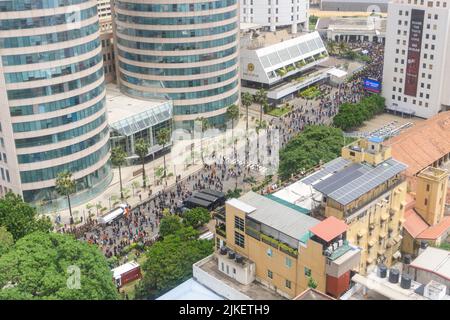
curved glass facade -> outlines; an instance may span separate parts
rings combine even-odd
[[[239,99],[238,89],[239,83],[239,60],[237,56],[239,41],[237,6],[237,0],[204,1],[193,3],[179,3],[179,1],[168,0],[156,4],[149,0],[144,0],[139,2],[116,0],[116,31],[118,48],[119,72],[118,76],[120,89],[126,94],[137,98],[152,99],[173,99],[175,123],[176,127],[192,129],[192,118],[201,117],[214,119],[211,123],[221,127],[225,122],[224,114],[229,105],[237,103]],[[161,43],[161,39],[171,39],[171,41]],[[146,66],[142,63],[159,64]],[[148,12],[152,12],[152,17],[146,16]],[[186,54],[180,55],[180,51],[185,51]],[[198,103],[190,104],[198,99]],[[170,66],[175,63],[177,68]],[[193,75],[192,79],[185,78]],[[150,74],[151,80],[147,79]]]
[[[0,30],[39,29],[36,35],[14,36],[8,37],[0,37],[3,75],[6,83],[6,95],[10,103],[9,111],[12,121],[11,127],[14,134],[16,150],[21,149],[16,159],[19,166],[22,192],[25,200],[31,202],[45,201],[58,204],[58,210],[66,206],[64,199],[55,191],[54,182],[58,173],[67,170],[77,177],[76,182],[77,194],[73,195],[74,205],[89,196],[93,197],[104,189],[111,180],[109,156],[110,148],[104,95],[105,91],[103,68],[103,61],[100,51],[99,29],[96,0],[13,0],[0,2]],[[19,54],[17,48],[28,48],[33,46],[33,51]],[[87,55],[81,59],[64,63],[64,59],[76,57],[81,55]],[[82,5],[82,9],[73,13],[75,5]],[[27,65],[25,72],[16,67]],[[45,69],[39,64],[51,62]],[[39,15],[35,15],[35,9],[41,9]],[[80,23],[79,27],[74,27],[72,23]],[[85,87],[94,84],[94,89]],[[60,27],[68,23],[67,29]],[[40,115],[48,113],[45,119]],[[41,183],[40,189],[33,189]],[[5,11],[12,14],[3,15]],[[84,172],[80,178],[79,172]],[[17,84],[21,85],[19,90]]]

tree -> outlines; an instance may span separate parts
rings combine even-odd
[[[56,179],[55,188],[58,194],[62,195],[67,197],[68,204],[70,216],[70,224],[73,224],[73,218],[70,198],[71,194],[75,193],[76,189],[76,183],[74,179],[72,177],[72,173],[68,171],[59,172]]]
[[[111,156],[111,161],[114,166],[118,167],[119,171],[120,189],[120,196],[121,200],[124,200],[122,179],[121,168],[126,162],[127,153],[120,147],[116,147],[112,149]]]
[[[242,97],[241,102],[244,107],[245,105],[246,111],[246,130],[248,134],[249,126],[249,108],[250,106],[253,102],[253,97],[250,93],[246,92],[245,91],[242,95]]]
[[[180,229],[176,234],[169,235],[162,240],[157,242],[149,248],[146,254],[147,258],[145,262],[142,266],[144,276],[138,286],[136,294],[137,298],[149,298],[151,292],[154,292],[154,296],[158,296],[178,285],[192,276],[192,264],[200,260],[209,255],[213,252],[213,242],[210,240],[198,240],[198,233],[191,227]]]
[[[260,147],[259,140],[259,134],[260,130],[267,128],[267,123],[268,122],[264,121],[257,120],[256,127],[255,129],[257,134],[257,158],[258,164],[260,163],[259,154],[259,145]]]
[[[227,118],[231,120],[232,124],[232,137],[234,149],[233,153],[234,151],[235,156],[237,156],[236,151],[236,142],[234,138],[234,121],[239,118],[239,108],[237,105],[233,104],[227,108],[226,114]]]
[[[208,210],[207,209],[198,207],[199,208],[194,208],[189,210],[184,213],[183,217],[183,221],[185,225],[190,226],[194,228],[197,228],[202,226],[207,223],[211,220],[211,216]]]
[[[157,137],[158,144],[162,145],[163,148],[163,150],[170,141],[171,135],[170,129],[168,128],[163,128],[158,131],[157,135],[156,139]],[[166,155],[164,152],[163,159],[163,168],[164,166],[163,178],[166,178],[167,173],[166,172]]]
[[[268,104],[267,91],[262,88],[258,90],[255,95],[255,100],[259,105],[260,103],[260,117],[259,121],[262,122],[262,119],[264,106]]]
[[[205,164],[204,160],[204,156],[203,143],[204,134],[208,129],[210,126],[210,125],[207,119],[203,117],[200,117],[195,120],[198,121],[199,121],[201,126],[201,141],[200,139],[201,147],[201,158],[203,166]]]
[[[116,289],[112,280],[112,275],[105,257],[96,246],[76,240],[73,236],[55,233],[44,233],[39,231],[28,235],[19,240],[8,252],[0,257],[0,300],[9,299],[54,300],[81,300],[118,299]]]
[[[9,232],[8,232],[6,228],[2,226],[0,226],[0,257],[4,254],[12,247],[14,243],[14,239],[12,234]]]
[[[174,215],[168,215],[161,219],[159,234],[163,237],[165,237],[171,234],[173,234],[177,231],[183,228],[181,221],[181,220],[178,216]]]
[[[16,241],[26,235],[35,231],[40,231],[49,232],[52,228],[52,223],[48,217],[42,218],[37,218],[37,213],[35,208],[24,202],[20,196],[10,192],[0,199],[0,226],[4,226],[13,237],[15,241]]]
[[[341,155],[341,148],[345,145],[345,141],[342,130],[335,128],[322,125],[314,125],[310,126],[306,126],[303,131],[288,142],[285,147],[280,150],[280,161],[278,171],[280,178],[284,180],[288,179],[293,175],[297,174],[304,170],[308,170],[318,165],[320,161],[327,162],[332,160]],[[348,143],[352,142],[349,139]]]
[[[327,48],[329,55],[333,55],[335,54],[336,46],[335,42],[333,41],[329,41],[327,44]]]
[[[143,188],[145,189],[147,185],[146,186],[146,181],[145,176],[146,178],[145,169],[145,157],[147,156],[149,148],[149,143],[145,140],[141,138],[136,141],[135,145],[135,149],[136,153],[141,161],[142,166],[143,180]]]
[[[308,282],[308,287],[312,288],[313,289],[317,288],[317,282],[311,277],[309,277]]]

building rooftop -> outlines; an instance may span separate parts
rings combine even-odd
[[[214,280],[219,281],[232,288],[238,291],[247,296],[253,300],[285,300],[285,298],[274,291],[255,281],[247,285],[242,284],[237,281],[226,274],[222,272],[218,269],[217,261],[213,258],[209,259],[205,259],[201,262],[197,262],[194,266],[199,268],[208,274]]]
[[[120,278],[121,275],[134,269],[139,267],[140,266],[137,262],[133,261],[126,263],[115,268],[111,270],[113,273],[113,277],[116,278]]]
[[[336,300],[336,299],[317,290],[312,288],[308,288],[292,300]]]
[[[181,284],[166,293],[155,300],[224,300],[224,298],[218,295],[214,292],[199,283],[192,278],[190,278]]]
[[[345,222],[336,218],[336,217],[331,216],[322,221],[314,226],[315,227],[310,228],[310,232],[314,234],[325,241],[328,242],[332,240],[340,235],[346,231],[348,227]]]
[[[384,144],[392,146],[392,157],[408,165],[406,172],[411,176],[415,175],[441,158],[450,152],[450,111],[439,113],[435,116],[425,121],[416,124],[410,128],[403,131],[398,135],[384,142]]]
[[[422,239],[433,240],[438,238],[450,229],[450,216],[446,216],[437,224],[429,227],[417,236],[418,239]]]
[[[450,280],[450,252],[446,250],[441,249],[432,247],[428,247],[414,260],[411,262],[410,266],[434,273],[435,274],[448,280]]]
[[[369,191],[380,185],[406,169],[406,165],[393,159],[389,159],[376,166],[373,166],[365,164],[354,163],[327,177],[323,176],[323,180],[313,185],[316,190],[343,205],[346,205],[362,196]]]
[[[406,211],[405,211],[404,215],[405,221],[403,225],[403,226],[412,237],[415,238],[429,227],[429,226],[420,216],[413,208]]]
[[[143,100],[130,97],[120,92],[116,85],[112,83],[106,84],[106,105],[108,113],[108,121],[112,129],[116,130],[126,136],[130,135],[172,118],[173,112],[172,102],[164,100]]]
[[[318,24],[317,29],[320,30],[328,30],[326,29],[337,31],[341,30],[344,31],[355,31],[368,32],[372,31],[375,32],[377,31],[382,33],[386,33],[386,18],[381,18],[377,16],[369,16],[367,17],[326,17],[320,18]]]
[[[253,192],[249,192],[239,198],[239,200],[251,206],[256,208],[256,210],[247,215],[250,218],[277,230],[295,239],[300,240],[303,235],[308,232],[310,228],[318,224],[320,221],[307,215],[278,202]]]

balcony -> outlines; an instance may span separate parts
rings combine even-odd
[[[245,231],[247,235],[249,235],[258,240],[263,242],[284,253],[294,258],[297,258],[298,254],[298,249],[295,249],[284,243],[272,237],[262,233],[254,229],[247,226]]]
[[[224,238],[226,238],[226,229],[225,225],[217,225],[215,231],[216,229],[216,234],[223,237]]]

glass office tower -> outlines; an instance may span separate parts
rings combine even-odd
[[[25,201],[44,204],[60,209],[66,207],[66,200],[55,192],[55,180],[59,172],[70,171],[76,181],[77,193],[72,196],[72,204],[82,203],[100,192],[111,182],[109,132],[105,103],[104,78],[96,0],[12,0],[0,2],[0,155],[0,171],[8,174],[0,177],[0,194],[10,190],[23,195]]]
[[[239,28],[237,0],[199,1],[188,0],[184,1],[174,0],[155,1],[149,0],[136,1],[130,0],[116,0],[113,8],[114,24],[117,48],[118,71],[118,80],[121,91],[130,96],[142,99],[173,99],[175,128],[191,129],[195,119],[201,117],[207,118],[211,124],[217,127],[223,126],[226,121],[225,113],[228,106],[239,103]]]

